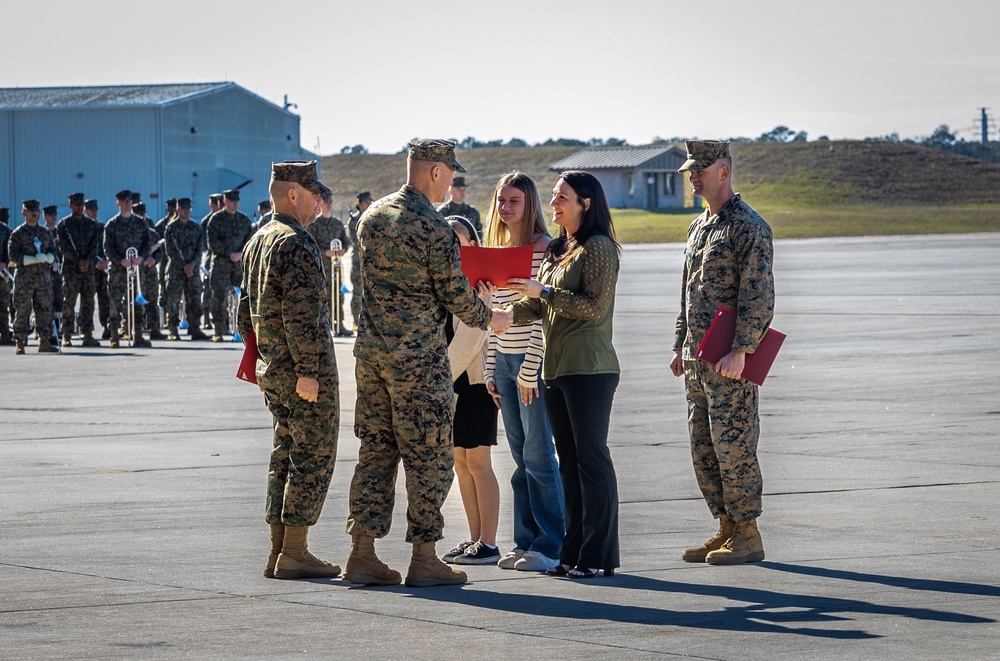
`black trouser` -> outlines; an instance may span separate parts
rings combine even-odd
[[[561,550],[560,563],[574,567],[612,569],[619,567],[618,512],[617,478],[607,442],[612,403],[619,380],[618,373],[589,375],[571,375],[545,381],[545,406],[554,438],[565,497],[566,536]]]

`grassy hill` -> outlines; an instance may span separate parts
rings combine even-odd
[[[795,143],[733,143],[735,189],[769,221],[777,237],[795,237],[1000,231],[1000,166],[910,144],[858,141]],[[460,149],[458,158],[467,167],[468,201],[486,214],[496,182],[503,173],[517,168],[533,177],[545,203],[558,175],[547,166],[579,150],[574,147],[503,148]],[[334,155],[323,158],[323,178],[336,194],[339,206],[350,207],[359,191],[370,190],[376,199],[399,188],[405,178],[405,154],[377,155]],[[697,208],[653,214],[642,210],[619,210],[614,213],[619,237],[624,242],[682,241]]]

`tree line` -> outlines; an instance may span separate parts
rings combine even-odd
[[[882,142],[893,142],[914,144],[1000,164],[1000,141],[979,142],[962,139],[946,125],[941,124],[928,136],[915,139],[901,139],[897,133],[876,137],[863,138],[865,141]],[[629,146],[627,140],[614,137],[583,140],[572,138],[550,138],[542,142],[530,143],[520,138],[514,137],[506,141],[500,139],[481,141],[471,135],[456,141],[461,149],[471,149],[491,147],[602,147]],[[759,142],[763,143],[784,142],[805,142],[809,140],[807,131],[797,131],[784,125],[780,125],[755,137],[729,137],[730,142]],[[654,145],[666,145],[681,144],[693,138],[677,136],[668,138],[657,136],[650,143]],[[340,154],[368,154],[369,150],[363,144],[343,146]],[[815,141],[829,141],[828,136],[818,136]],[[399,153],[407,152],[408,146],[404,145]]]

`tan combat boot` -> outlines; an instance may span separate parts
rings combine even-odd
[[[705,562],[707,555],[711,552],[721,548],[726,541],[732,536],[734,529],[734,524],[728,517],[724,516],[719,519],[720,524],[719,531],[710,539],[700,546],[686,549],[682,554],[682,560],[686,562]]]
[[[116,325],[110,328],[109,341],[109,348],[116,349],[120,347],[120,337],[119,330]]]
[[[413,543],[413,551],[405,582],[408,587],[426,587],[442,585],[455,585],[467,583],[466,572],[450,567],[436,556],[434,542]]]
[[[15,339],[15,355],[25,355],[25,343],[19,339]]]
[[[337,565],[317,558],[308,551],[306,541],[308,526],[285,526],[282,549],[276,561],[273,578],[282,579],[315,578],[334,578],[340,575],[342,569]]]
[[[167,339],[170,341],[180,341],[180,335],[178,334],[178,330],[177,326],[172,325],[168,327],[168,332]]]
[[[282,551],[285,526],[278,524],[270,524],[271,550],[269,554],[263,576],[269,578],[274,578],[274,571],[278,557]]]
[[[48,339],[42,338],[39,340],[38,353],[59,353],[59,349],[51,344]]]
[[[346,563],[343,581],[361,585],[397,585],[402,582],[401,575],[396,571],[391,569],[380,560],[375,553],[373,537],[361,535],[352,535],[352,546],[350,555]]]
[[[732,537],[726,541],[720,549],[710,552],[705,559],[708,564],[717,565],[740,564],[763,561],[765,557],[762,539],[754,521],[736,524]]]

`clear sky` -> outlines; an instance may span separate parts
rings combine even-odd
[[[895,132],[904,138],[929,135],[937,125],[946,124],[966,139],[978,139],[979,107],[1000,119],[1000,4],[993,0],[840,0],[828,3],[781,0],[682,2],[671,0],[447,0],[284,1],[174,0],[165,2],[38,0],[5,5],[0,87],[57,86],[232,81],[280,105],[286,93],[301,115],[302,146],[326,154],[360,143],[373,152],[396,152],[414,136],[543,141],[550,137],[618,137],[639,145],[658,137],[755,137],[780,125],[833,139],[882,136]],[[995,123],[991,139],[1000,139]]]

